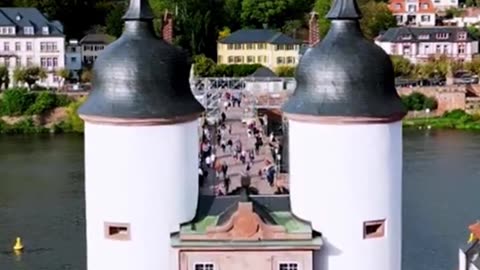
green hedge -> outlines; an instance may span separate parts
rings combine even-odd
[[[51,92],[30,92],[26,89],[22,88],[17,88],[15,89],[9,89],[3,92],[0,101],[0,115],[14,116],[29,115],[35,115],[44,113],[57,107],[62,107],[67,105],[72,101],[67,95],[58,95]]]
[[[421,93],[417,92],[413,92],[412,94],[406,96],[402,96],[402,101],[406,107],[409,111],[419,111],[427,109],[434,110],[437,108],[437,102],[435,98],[428,97]]]

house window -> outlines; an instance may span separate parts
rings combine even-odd
[[[47,66],[47,58],[43,57],[40,59],[41,66],[42,68],[46,68]]]
[[[110,223],[106,222],[104,225],[105,238],[115,240],[130,240],[131,238],[131,233],[130,224],[126,223]]]
[[[42,34],[44,35],[48,35],[49,33],[49,27],[47,26],[43,26],[42,29]]]
[[[6,67],[10,67],[10,58],[5,58],[5,65]]]
[[[4,42],[4,51],[8,51],[7,52],[10,50],[9,46],[9,42]]]
[[[27,57],[27,58],[26,62],[27,66],[32,66],[33,65],[33,61],[32,57]]]
[[[77,58],[75,57],[71,57],[71,63],[76,63],[77,62]]]
[[[449,35],[448,33],[437,33],[436,36],[437,39],[448,39]]]
[[[277,64],[284,64],[285,62],[285,61],[284,57],[277,57]]]
[[[408,34],[406,35],[402,35],[401,38],[403,40],[411,40],[412,36]]]
[[[195,263],[194,266],[194,270],[215,270],[215,265],[212,263]]]
[[[257,63],[262,63],[262,58],[264,57],[260,56],[257,56]]]
[[[294,45],[286,45],[286,50],[294,50]]]
[[[299,270],[299,268],[298,263],[294,262],[282,262],[278,264],[278,270]]]
[[[401,4],[397,3],[396,5],[395,3],[395,10],[401,10]]]
[[[449,46],[448,45],[444,45],[443,48],[443,53],[448,54],[449,52]]]
[[[464,54],[465,52],[465,44],[459,44],[458,47],[458,54]]]
[[[465,32],[459,32],[457,35],[457,39],[460,40],[466,40],[467,36],[467,33]]]
[[[391,54],[397,54],[397,45],[395,44],[391,44]]]
[[[254,44],[246,44],[246,48],[247,50],[251,50],[254,49]]]
[[[255,61],[255,57],[253,56],[247,56],[247,63],[254,63]]]
[[[423,5],[422,3],[422,8],[424,9],[428,9],[429,8],[429,4],[428,3],[424,3]]]
[[[32,51],[32,43],[31,42],[27,42],[26,45],[26,50],[28,51]]]
[[[30,26],[26,26],[28,27],[24,27],[24,34],[27,35],[33,35],[34,33],[34,28]]]
[[[258,44],[257,45],[257,49],[266,49],[266,44],[262,43]]]
[[[233,56],[229,56],[228,59],[228,63],[233,63],[234,61],[234,57]]]
[[[441,45],[436,45],[436,53],[439,54],[441,53]]]
[[[295,64],[295,58],[293,57],[287,57],[287,64]]]
[[[19,42],[15,42],[15,49],[16,51],[20,51],[21,49],[21,43]]]
[[[408,5],[408,12],[416,12],[416,8],[417,9],[416,5]]]
[[[428,15],[422,15],[421,17],[421,21],[424,22],[429,22],[430,20],[430,16]]]
[[[53,57],[53,67],[58,67],[58,58],[57,57]]]
[[[8,30],[8,34],[14,34],[14,28],[12,27],[8,27],[7,32]]]
[[[364,226],[363,231],[364,239],[375,238],[380,238],[384,236],[385,234],[385,220],[377,220],[375,221],[370,221],[364,222]]]
[[[234,49],[236,50],[240,50],[242,48],[241,44],[234,44]]]
[[[236,63],[242,63],[243,61],[243,56],[235,56],[234,61]]]
[[[18,67],[22,66],[21,65],[21,58],[19,57],[17,57],[15,62],[15,66]]]
[[[421,34],[423,35],[419,35],[418,38],[420,40],[428,40],[430,38],[428,34]],[[422,19],[423,21],[423,17],[422,15]]]
[[[233,48],[233,44],[227,44],[227,50],[232,50]]]

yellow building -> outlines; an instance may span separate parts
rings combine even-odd
[[[218,64],[261,64],[273,70],[280,66],[297,66],[299,59],[299,55],[301,42],[294,39],[282,33],[273,30],[265,29],[243,29],[235,32],[217,43],[217,60]]]

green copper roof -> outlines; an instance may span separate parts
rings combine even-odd
[[[282,226],[286,229],[288,233],[309,233],[313,231],[310,224],[304,222],[294,217],[291,212],[281,211],[271,212],[270,214],[273,218],[277,224]],[[193,223],[186,224],[181,226],[180,231],[183,234],[203,234],[207,232],[207,228],[217,226],[218,218],[220,216],[207,216],[202,219]]]

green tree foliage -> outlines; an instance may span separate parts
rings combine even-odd
[[[69,128],[71,131],[76,132],[83,133],[84,129],[84,121],[79,117],[78,112],[77,112],[80,106],[85,102],[86,98],[87,97],[84,97],[72,103],[67,107],[67,115],[66,124]]]
[[[295,67],[287,66],[279,66],[275,71],[276,74],[280,77],[294,77],[295,75]]]
[[[196,76],[203,77],[208,77],[212,75],[215,72],[216,64],[212,59],[208,58],[205,55],[201,54],[203,55],[198,55],[194,57],[194,73]]]
[[[373,39],[383,30],[386,30],[397,25],[396,19],[390,11],[387,4],[382,2],[370,1],[360,7],[364,18],[361,19],[361,25],[363,32],[366,38]]]
[[[105,20],[106,32],[106,33],[110,35],[119,38],[123,31],[124,22],[123,24],[122,16],[124,15],[126,7],[123,3],[118,3],[120,4],[115,5],[111,11],[108,14]]]
[[[473,73],[473,74],[480,75],[480,58],[475,58],[470,62],[468,62],[464,63],[463,68],[464,69],[469,71]]]
[[[380,31],[396,26],[396,20],[388,8],[387,4],[381,1],[367,0],[363,0],[358,3],[363,16],[360,22],[364,35],[368,38],[373,39],[378,35]],[[319,29],[321,37],[325,36],[329,29],[330,25],[330,21],[325,17],[330,9],[332,1],[328,0],[316,0],[314,9],[319,15],[318,22],[319,20]]]
[[[435,98],[428,97],[419,92],[415,92],[407,96],[402,96],[402,100],[404,104],[409,111],[419,111],[427,109],[433,110],[437,108],[437,102]]]
[[[239,16],[239,13],[242,9],[242,0],[224,0],[224,8],[225,20],[228,24],[228,28],[233,30],[237,30],[241,28],[242,23],[241,16]]]
[[[32,86],[39,80],[47,78],[47,74],[45,70],[43,68],[39,67],[28,67],[26,68],[19,68],[15,69],[13,76],[15,82],[20,83],[25,83],[27,84],[29,89],[32,89]]]
[[[281,27],[283,24],[283,20],[285,16],[288,11],[289,6],[289,2],[286,0],[243,0],[242,2],[241,17],[242,23],[244,27],[257,28],[262,28],[265,23],[268,27],[277,28]]]
[[[407,59],[400,56],[391,56],[391,58],[395,74],[395,77],[408,77],[411,75],[414,70],[414,65]]]
[[[93,77],[93,74],[91,70],[89,69],[84,69],[83,71],[82,69],[81,77],[81,81],[85,83],[91,82]]]
[[[0,100],[0,111],[2,115],[14,116],[23,115],[35,101],[35,94],[29,93],[26,89],[20,88],[10,89],[4,91]]]

